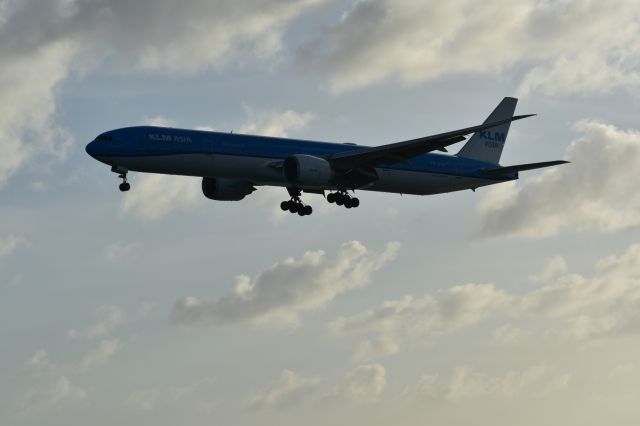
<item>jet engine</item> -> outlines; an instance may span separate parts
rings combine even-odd
[[[237,201],[241,200],[257,189],[249,182],[246,181],[231,179],[209,178],[205,177],[202,181],[202,190],[204,195],[209,199],[220,201]]]
[[[323,158],[307,155],[293,155],[285,159],[283,166],[284,177],[287,181],[304,186],[322,186],[327,184],[332,178],[334,174],[333,170],[329,162]]]

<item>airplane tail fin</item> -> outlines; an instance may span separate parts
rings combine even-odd
[[[510,126],[510,121],[498,126],[474,133],[473,135],[456,155],[460,157],[472,159],[494,164],[498,164],[500,159]],[[517,98],[505,97],[485,121],[485,123],[495,122],[513,117],[517,102]]]

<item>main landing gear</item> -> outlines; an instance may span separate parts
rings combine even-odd
[[[347,209],[359,207],[360,203],[358,198],[352,197],[345,191],[341,191],[328,194],[326,198],[329,203],[334,203],[340,206],[345,206]]]
[[[297,213],[300,216],[304,216],[311,215],[313,211],[312,207],[303,203],[300,198],[301,190],[293,188],[287,188],[288,191],[291,198],[289,201],[284,201],[279,205],[283,211],[288,211],[293,214]]]
[[[129,191],[131,187],[129,183],[127,181],[127,176],[128,170],[119,166],[112,166],[111,172],[118,173],[118,177],[122,179],[123,181],[119,186],[120,191],[124,192]]]

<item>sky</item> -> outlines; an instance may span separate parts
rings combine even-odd
[[[530,0],[519,1],[329,0],[153,0],[0,0],[0,409],[1,425],[141,425],[299,425],[351,424],[636,425],[640,414],[640,198],[636,184],[640,176],[640,1]],[[120,193],[117,176],[85,153],[84,146],[103,130],[145,124],[380,145],[481,123],[504,96],[519,97],[517,114],[539,114],[513,124],[501,161],[503,165],[564,159],[572,164],[541,171],[523,172],[520,180],[477,190],[424,197],[358,192],[361,207],[346,211],[311,193],[302,198],[315,208],[312,217],[300,217],[279,211],[279,203],[288,198],[283,188],[261,188],[240,203],[206,200],[195,178],[130,173],[131,192]]]

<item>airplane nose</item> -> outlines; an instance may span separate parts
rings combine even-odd
[[[93,141],[88,144],[87,144],[85,149],[88,155],[89,155],[94,158],[96,158],[96,143],[97,142]]]

